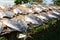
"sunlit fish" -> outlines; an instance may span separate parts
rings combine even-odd
[[[38,5],[41,9],[42,7],[42,10],[48,10],[48,8],[42,5],[38,4],[37,7]]]
[[[48,16],[51,18],[60,18],[60,16],[57,15],[57,14],[50,12],[52,13],[48,13]]]
[[[11,12],[2,12],[4,11],[0,12],[0,18],[7,17],[9,17],[11,18],[15,15]]]
[[[50,6],[49,9],[56,10],[57,10],[57,8],[52,6]]]
[[[56,10],[56,12],[60,13],[60,10]]]
[[[58,15],[60,15],[60,13],[58,12],[53,10],[52,12]]]
[[[50,20],[49,16],[48,16],[45,14],[42,13],[37,16],[38,17],[44,22],[48,22]]]
[[[24,10],[17,8],[16,8],[12,11],[16,14],[19,14],[17,13],[22,14],[27,14]]]
[[[42,10],[41,8],[36,5],[32,5],[32,10],[33,8],[34,12],[40,13]]]
[[[58,8],[54,6],[52,6],[52,9],[57,10],[58,10]]]
[[[42,20],[39,18],[35,16],[25,16],[25,21],[31,22],[32,24],[36,24],[39,25],[37,24],[41,25],[42,24]]]
[[[28,27],[24,20],[20,19],[14,19],[16,18],[10,20],[6,20],[2,22],[10,28],[16,31],[22,32],[26,30],[27,30]]]
[[[31,8],[32,7],[31,4],[28,3],[20,5],[21,6]]]
[[[11,5],[5,4],[4,5],[0,5],[1,8],[7,10],[9,10],[13,7]]]
[[[32,9],[35,10],[33,11],[39,13],[43,10],[41,9],[36,7],[37,8]]]
[[[28,13],[34,13],[34,12],[31,8],[20,6],[18,7],[23,10],[24,10]]]

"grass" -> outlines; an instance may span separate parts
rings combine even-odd
[[[41,30],[41,31],[35,32],[34,34],[31,34],[32,38],[29,38],[27,40],[60,40],[60,20],[59,21],[56,21],[56,23],[54,23],[54,24],[53,23],[51,24],[51,23],[49,23],[50,24],[48,28],[44,29]],[[51,22],[53,22],[51,21]],[[52,25],[53,24],[53,25]]]
[[[53,20],[47,23],[42,26],[38,26],[38,28],[33,28],[29,31],[29,35],[30,34],[32,38],[27,38],[27,40],[60,40],[60,20]],[[0,37],[0,40],[7,40],[4,36],[2,37]]]
[[[4,37],[0,37],[0,40],[6,40],[8,39]]]

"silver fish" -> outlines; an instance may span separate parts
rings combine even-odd
[[[41,14],[36,17],[38,17],[44,22],[48,22],[50,19],[50,17],[45,14],[41,13]]]
[[[51,18],[60,18],[60,16],[54,13],[48,13],[48,16]]]
[[[5,4],[4,5],[0,5],[1,8],[7,10],[9,10],[13,7],[11,5]]]
[[[0,12],[0,18],[2,18],[6,16],[11,18],[15,15],[11,12]]]
[[[17,8],[12,11],[16,14],[20,13],[18,14],[28,14],[24,11],[26,10],[24,10]]]
[[[31,22],[33,24],[37,24],[41,25],[43,23],[41,19],[35,16],[30,16],[26,15],[25,17],[25,21]]]
[[[21,32],[27,30],[28,27],[26,23],[21,19],[13,19],[9,20],[6,20],[2,22],[10,28],[15,29],[13,30]]]

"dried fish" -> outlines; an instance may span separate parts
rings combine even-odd
[[[18,14],[27,14],[24,10],[17,8],[12,11],[16,14],[20,13]]]
[[[51,18],[60,18],[60,16],[56,15],[58,14],[52,13],[48,13],[48,16]]]
[[[6,16],[7,17],[13,18],[12,17],[15,15],[11,12],[0,12],[0,18],[2,18]]]
[[[28,3],[20,5],[21,6],[31,8],[33,6],[31,4]]]
[[[25,21],[31,22],[32,24],[36,24],[39,25],[37,24],[41,25],[43,23],[41,19],[35,16],[27,16],[26,14],[25,19]]]
[[[36,17],[38,17],[44,22],[48,22],[50,20],[49,16],[48,16],[45,14],[41,13],[41,14]]]
[[[26,30],[27,30],[28,27],[26,23],[21,19],[13,19],[9,20],[6,20],[2,22],[9,27],[10,28],[11,28],[16,31],[22,32]],[[8,24],[8,22],[9,22],[9,23]]]
[[[57,14],[55,15],[60,15],[60,13],[56,11],[53,10],[53,13]]]
[[[34,10],[34,12],[40,13],[42,10],[43,9],[37,8],[32,9]]]
[[[10,5],[6,4],[4,5],[0,5],[1,8],[7,10],[9,10],[13,7]]]

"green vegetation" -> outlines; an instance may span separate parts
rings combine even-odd
[[[55,0],[54,3],[56,5],[60,6],[60,0]]]
[[[14,0],[15,4],[18,4],[29,3],[27,2],[32,3],[42,3],[44,1],[42,0],[15,0],[15,2]],[[60,6],[60,0],[53,0],[54,4],[55,5],[56,5]]]
[[[29,40],[60,40],[60,20],[57,20],[55,24],[54,22],[54,24],[49,26],[49,27],[44,30],[44,29],[31,35],[33,37],[31,38],[26,39]],[[50,24],[50,23],[49,22],[49,24]]]
[[[31,34],[36,33],[34,32],[42,31],[44,29],[45,31],[45,29],[50,27],[56,23],[57,21],[57,19],[54,19],[52,20],[47,23],[37,27],[38,28],[33,28],[28,32]]]
[[[6,40],[8,39],[4,37],[0,37],[0,40]]]
[[[17,4],[20,4],[25,3],[32,2],[32,0],[15,0],[16,5]]]
[[[35,1],[31,0],[15,0],[15,4],[19,4],[28,3],[42,3],[42,0],[33,0]]]

